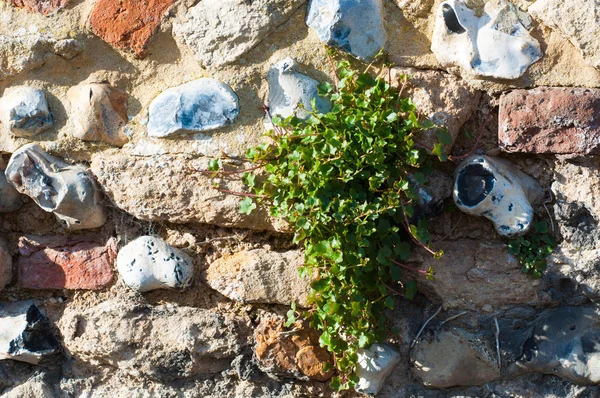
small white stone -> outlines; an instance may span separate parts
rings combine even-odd
[[[119,251],[117,258],[117,267],[122,280],[129,287],[140,292],[145,292],[160,288],[184,290],[192,284],[194,268],[191,258],[182,251],[172,247],[159,238],[151,236],[141,236],[128,244]]]
[[[355,388],[357,392],[370,395],[376,395],[381,389],[386,379],[400,360],[400,354],[386,344],[381,344],[375,343],[368,349],[360,349],[358,352],[358,360],[356,373],[359,378],[359,382]]]
[[[43,92],[36,88],[25,86],[16,86],[6,90],[0,100],[0,120],[16,137],[31,137],[43,132],[53,126],[53,119],[49,109],[47,101]]]

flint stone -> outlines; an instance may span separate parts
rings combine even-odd
[[[405,88],[404,92],[406,96],[411,98],[419,112],[438,126],[446,129],[452,138],[452,144],[444,146],[444,152],[449,153],[463,126],[471,117],[478,107],[480,102],[482,92],[471,88],[463,79],[452,74],[438,71],[396,67],[391,70],[392,83],[398,84],[400,75],[410,76],[409,83]],[[436,133],[440,131],[437,127],[418,133],[418,141],[425,146],[432,148],[437,141]]]
[[[306,21],[307,25],[315,31],[323,43],[343,50],[362,60],[370,60],[384,47],[386,40],[386,34],[383,21],[383,0],[310,0]]]
[[[523,347],[523,355],[519,362],[522,366],[531,371],[555,375],[578,384],[589,385],[600,383],[600,313],[596,307],[566,307],[550,310],[539,319],[530,339],[526,341]]]
[[[24,86],[18,86],[6,89],[3,95],[0,99],[0,121],[17,137],[30,137],[39,134],[53,126],[53,119],[51,114],[43,91],[32,87]]]
[[[411,353],[411,359],[413,363],[412,373],[428,387],[441,388],[448,388],[462,386],[482,385],[499,378],[500,374],[495,353],[483,336],[470,333],[462,329],[453,329],[439,332],[434,336],[424,336],[417,343]]]
[[[1,290],[10,283],[11,283],[13,274],[12,269],[12,257],[9,252],[7,246],[6,242],[2,239],[0,239],[0,290]]]
[[[57,12],[66,6],[69,2],[69,0],[8,0],[8,2],[11,6],[24,9],[30,12],[37,12],[43,15],[48,15]]]
[[[573,88],[548,88],[544,87],[528,90],[515,90],[502,95],[500,100],[499,121],[499,140],[500,148],[507,152],[518,152],[552,154],[575,154],[579,155],[594,154],[600,154],[600,93],[599,89]]]
[[[239,204],[241,200],[239,196],[225,194],[214,189],[212,179],[207,175],[193,170],[204,170],[208,168],[208,158],[195,159],[191,157],[181,156],[158,155],[151,157],[130,156],[117,151],[111,152],[106,151],[92,155],[91,170],[115,206],[143,220],[152,221],[167,221],[175,223],[205,223],[228,227],[247,228],[257,230],[282,230],[286,227],[279,222],[269,217],[268,211],[260,205],[249,215],[239,213]],[[236,191],[245,191],[244,187],[240,180],[227,182],[227,188]],[[236,166],[237,168],[251,167],[249,163]],[[129,189],[133,186],[139,189]]]
[[[100,227],[106,222],[105,210],[101,203],[101,194],[93,179],[82,165],[71,165],[44,152],[38,144],[26,144],[11,155],[6,171],[7,179],[18,191],[30,197],[45,211],[54,213],[63,226],[71,230],[75,230]]]
[[[165,91],[155,98],[150,105],[149,110],[148,135],[152,137],[167,137],[188,131],[197,132],[213,130],[231,124],[239,113],[238,102],[238,97],[229,86],[214,79],[202,78]]]
[[[241,353],[243,340],[241,333],[243,319],[226,314],[220,314],[197,308],[168,305],[150,305],[127,300],[110,299],[83,311],[79,308],[67,308],[58,324],[67,350],[75,357],[87,363],[109,365],[134,377],[162,381],[200,377],[218,373],[230,367],[231,361]]]
[[[24,288],[33,289],[100,289],[110,284],[113,278],[113,264],[116,257],[116,241],[113,237],[107,241],[98,235],[51,236],[31,236],[19,237],[19,257],[17,261],[17,265],[19,276],[19,285]]]
[[[85,141],[102,141],[115,146],[123,146],[128,140],[122,128],[128,123],[127,108],[127,100],[129,96],[126,92],[112,86],[108,83],[83,83],[69,89],[67,97],[71,103],[71,110],[70,117],[76,126],[72,132],[73,136]]]
[[[151,37],[157,30],[161,23],[163,16],[173,4],[175,0],[100,0],[95,3],[89,18],[89,24],[92,32],[115,48],[134,52],[137,58],[143,58],[146,54],[147,44]]]
[[[469,75],[480,77],[492,77],[502,79],[516,79],[523,75],[529,66],[538,61],[542,56],[540,45],[529,33],[526,27],[530,25],[526,17],[517,7],[503,0],[486,2],[482,15],[478,16],[461,0],[447,0],[438,6],[432,41],[431,49],[442,66],[447,67],[456,66],[460,67]]]
[[[387,344],[380,344],[376,343],[371,345],[368,349],[359,349],[357,353],[358,355],[356,374],[359,378],[358,383],[355,388],[357,392],[373,396],[377,394],[383,386],[387,377],[391,374],[395,367],[400,361],[400,354]]]
[[[21,194],[7,181],[4,171],[0,171],[0,213],[6,213],[15,211],[21,208],[24,202],[21,198]]]
[[[53,334],[51,323],[46,316],[41,313],[39,309],[31,300],[8,303],[0,303],[0,360],[5,359],[11,359],[37,365],[44,357],[54,354],[60,350],[60,344]]]
[[[538,0],[528,7],[528,11],[532,16],[558,32],[569,40],[581,53],[585,62],[597,68],[600,67],[600,43],[597,38],[600,36],[600,5],[597,1],[577,0]]]
[[[173,32],[176,38],[192,49],[197,60],[201,62],[204,67],[216,67],[233,62],[252,49],[273,31],[278,26],[285,22],[298,7],[303,4],[306,0],[255,0],[251,2],[241,2],[237,0],[204,0],[193,7],[189,8],[185,16],[185,22],[173,24]]]
[[[43,35],[38,33],[30,34],[24,34],[18,33],[13,35],[0,35],[0,66],[0,80],[39,68],[46,63],[46,54],[55,54],[66,59],[71,59],[83,51],[84,47],[83,43],[74,39],[63,39],[57,40],[48,35]]]
[[[310,279],[300,277],[298,270],[304,263],[304,254],[300,251],[274,252],[264,249],[246,250],[230,256],[225,256],[212,263],[205,273],[205,278],[208,285],[220,293],[233,300],[245,303],[267,303],[289,305],[292,301],[303,307],[308,305],[307,301],[310,290]]]
[[[192,285],[194,270],[193,263],[190,257],[182,251],[172,247],[159,238],[151,236],[142,236],[129,243],[120,250],[117,257],[117,265],[121,278],[125,284],[136,291],[143,292],[162,288],[183,290]]]
[[[306,110],[312,110],[311,100],[315,99],[316,111],[320,113],[326,113],[330,111],[331,107],[330,103],[326,98],[320,97],[317,93],[317,86],[319,82],[311,78],[296,71],[296,62],[290,58],[286,58],[271,67],[267,75],[269,86],[268,106],[271,117],[277,115],[285,119],[290,116],[295,114],[298,118],[304,119],[308,118],[309,114]],[[270,121],[265,123],[269,129]],[[301,104],[302,108],[298,108]]]
[[[276,377],[280,376],[285,377],[308,378],[320,381],[327,381],[333,374],[333,366],[327,372],[323,367],[325,363],[333,364],[333,359],[328,351],[319,345],[319,333],[309,327],[308,322],[297,321],[292,327],[295,333],[286,333],[283,320],[276,317],[263,318],[254,332],[255,345],[254,352],[260,369],[265,372]]]

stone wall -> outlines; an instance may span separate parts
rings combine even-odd
[[[261,142],[265,128],[264,107],[294,109],[276,98],[299,101],[313,82],[334,80],[324,42],[341,48],[341,56],[362,69],[383,45],[394,65],[391,75],[410,74],[406,93],[412,95],[422,115],[447,128],[454,142],[445,149],[457,158],[470,152],[504,159],[539,182],[542,197],[530,208],[540,219],[551,215],[559,243],[541,280],[525,275],[491,220],[457,211],[444,211],[432,224],[433,247],[446,253],[439,261],[417,250],[408,265],[437,271],[435,281],[419,280],[419,294],[412,302],[397,296],[386,343],[401,356],[384,383],[378,397],[591,397],[600,396],[599,301],[600,139],[600,63],[598,3],[591,0],[466,0],[378,0],[339,3],[333,0],[148,0],[0,0],[0,153],[0,271],[0,396],[5,397],[330,397],[330,374],[320,366],[331,358],[318,344],[318,333],[301,321],[287,329],[282,324],[291,301],[306,307],[310,284],[296,273],[304,254],[292,244],[284,221],[273,219],[260,207],[249,216],[238,213],[239,198],[213,189],[209,176],[201,172],[211,159],[223,158],[239,167],[246,149]],[[453,173],[459,161],[437,165],[439,196],[449,210]],[[246,189],[234,179],[222,182],[233,192]],[[344,19],[332,27],[325,16],[337,15]],[[435,314],[417,338],[422,325]]]

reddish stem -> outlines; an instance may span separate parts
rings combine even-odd
[[[263,195],[259,195],[248,193],[241,192],[237,191],[234,191],[226,189],[218,188],[214,188],[217,190],[221,192],[235,195],[239,196],[250,197],[254,197],[261,198],[265,196]]]
[[[415,268],[410,267],[396,261],[390,258],[387,259],[389,260],[395,264],[405,269],[423,274],[423,275],[427,275],[427,272],[423,270]]]

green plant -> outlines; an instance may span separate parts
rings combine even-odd
[[[415,134],[433,126],[432,122],[419,120],[415,106],[409,98],[402,98],[398,90],[382,77],[375,78],[366,73],[360,74],[351,69],[347,62],[339,62],[335,86],[329,83],[319,85],[318,94],[331,100],[332,110],[325,114],[316,113],[314,101],[308,119],[272,117],[273,130],[268,133],[269,142],[248,150],[245,156],[265,171],[260,179],[250,170],[243,172],[242,180],[252,191],[241,203],[240,212],[249,214],[256,206],[255,200],[269,204],[271,215],[288,220],[294,232],[294,241],[303,244],[305,249],[305,263],[300,272],[313,278],[311,297],[313,308],[308,311],[312,326],[321,331],[320,343],[332,352],[339,375],[332,380],[331,387],[336,390],[352,388],[359,381],[356,375],[357,351],[383,339],[386,331],[385,311],[394,308],[396,291],[390,285],[399,285],[402,270],[433,279],[433,269],[421,270],[402,264],[410,256],[412,244],[418,244],[437,257],[443,254],[429,249],[428,221],[415,217],[418,186],[424,185],[433,161],[424,149],[415,146]],[[448,133],[441,128],[437,134],[439,142],[431,149],[441,160],[446,159],[441,146],[451,140]],[[414,281],[405,284],[403,295],[411,299],[417,290]],[[294,306],[288,313],[288,325],[295,320],[296,312]],[[210,165],[211,172],[217,172],[222,166],[216,162]]]
[[[508,242],[508,249],[510,254],[517,256],[523,271],[536,279],[541,278],[543,272],[547,267],[547,256],[552,253],[557,244],[556,240],[549,232],[549,226],[547,222],[543,221],[535,222],[534,230],[526,235],[513,239]]]

